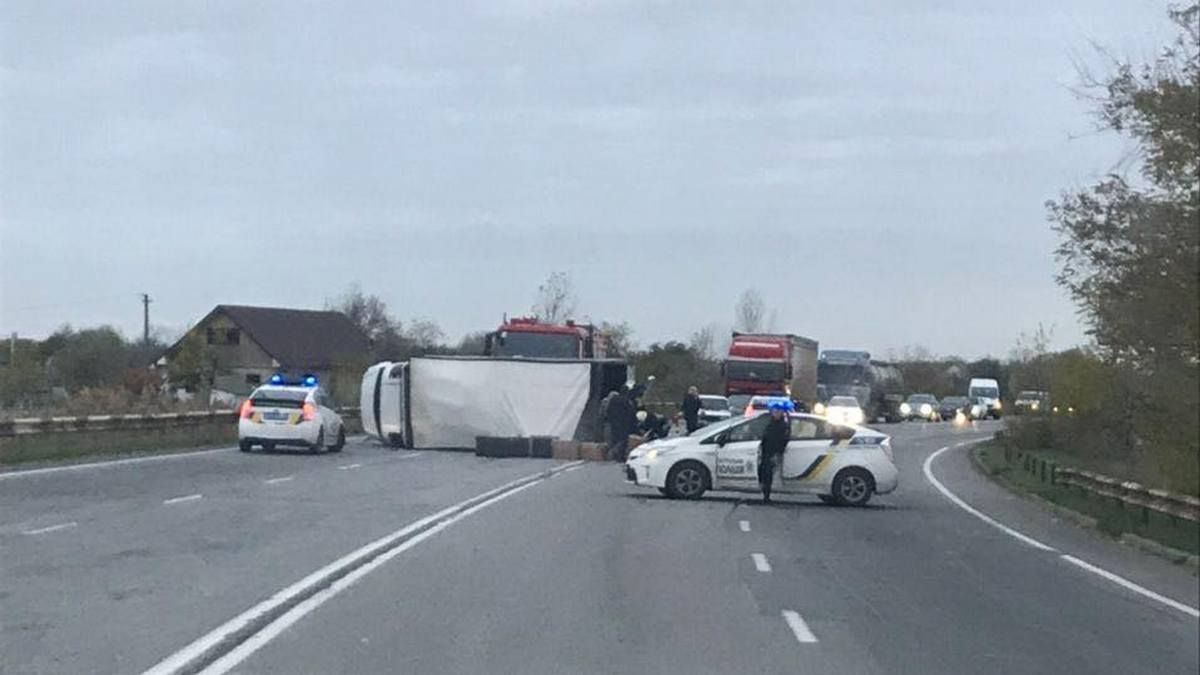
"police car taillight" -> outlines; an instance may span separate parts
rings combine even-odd
[[[305,421],[312,421],[316,419],[317,415],[317,408],[311,403],[305,402],[302,408],[302,419]]]
[[[240,417],[243,419],[248,419],[252,416],[253,412],[253,406],[250,399],[245,399],[240,407]]]

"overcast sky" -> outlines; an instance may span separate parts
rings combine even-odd
[[[576,2],[527,0],[451,3],[169,2],[17,2],[0,7],[0,330],[42,337],[61,324],[113,324],[130,336],[141,333],[140,291],[153,295],[152,323],[180,331],[220,302],[316,308],[354,282],[385,299],[398,317],[432,316],[453,339],[530,308],[537,284],[556,269],[574,277],[582,316],[631,322],[639,343],[685,336],[706,323],[729,327],[736,298],[747,286],[762,289],[778,330],[812,336],[828,348],[864,348],[880,353],[918,343],[939,354],[1006,355],[1020,332],[1053,325],[1058,346],[1084,340],[1073,306],[1053,282],[1055,240],[1042,203],[1065,187],[1084,185],[1117,166],[1129,147],[1117,137],[1094,133],[1087,106],[1071,95],[1077,60],[1096,63],[1091,41],[1140,60],[1171,36],[1163,3],[1128,0],[973,2]]]

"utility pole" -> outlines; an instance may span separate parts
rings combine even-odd
[[[144,318],[143,343],[147,345],[149,344],[149,334],[150,330],[149,325],[149,306],[152,301],[149,295],[145,293],[141,293]]]

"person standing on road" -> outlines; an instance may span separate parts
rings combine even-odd
[[[763,496],[763,503],[769,503],[776,466],[781,459],[790,440],[790,431],[791,425],[789,413],[791,407],[788,402],[775,401],[769,404],[770,418],[760,442],[760,447],[758,471],[758,479]]]
[[[613,389],[600,401],[599,414],[600,424],[602,431],[603,441],[606,448],[611,444],[611,438],[608,411],[613,400],[620,395],[619,389]]]
[[[636,428],[636,411],[631,393],[627,387],[623,387],[621,393],[610,401],[607,410],[607,425],[609,436],[607,455],[610,461],[624,461],[629,435],[633,433]]]
[[[688,435],[700,428],[699,419],[699,414],[702,404],[699,396],[697,387],[690,385],[682,403],[682,410],[685,422]]]

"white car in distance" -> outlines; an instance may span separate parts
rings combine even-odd
[[[863,506],[876,494],[885,494],[897,489],[898,477],[889,436],[867,428],[836,425],[821,417],[805,414],[791,414],[791,438],[773,482],[774,493],[815,495],[827,503]],[[654,441],[637,447],[630,454],[625,467],[627,480],[636,485],[656,488],[670,498],[697,499],[709,489],[759,493],[757,470],[760,440],[770,418],[769,413],[751,417],[738,417],[703,428],[687,436]]]
[[[714,395],[700,395],[701,408],[698,413],[699,420],[702,425],[705,425],[729,419],[732,415],[729,399],[724,396]]]
[[[864,413],[857,399],[852,396],[833,396],[824,407],[824,415],[831,423],[854,426],[864,423]]]
[[[239,408],[239,450],[249,452],[256,445],[269,452],[280,446],[296,446],[316,452],[324,449],[330,452],[340,452],[345,444],[344,424],[326,393],[317,383],[316,378],[309,376],[297,382],[288,382],[276,374],[269,383],[255,389]]]

